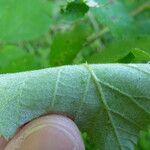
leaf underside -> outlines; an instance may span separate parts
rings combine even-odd
[[[90,65],[84,64],[86,65],[65,66],[21,73],[0,75],[0,133],[6,138],[11,138],[15,133],[17,128],[25,123],[46,113],[51,112],[63,112],[67,113],[73,117],[76,123],[82,131],[86,131],[92,138],[98,149],[107,150],[127,150],[125,149],[133,150],[137,140],[139,131],[147,127],[150,123],[150,64],[131,64],[127,65],[123,64],[112,64]]]

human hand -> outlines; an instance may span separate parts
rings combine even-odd
[[[43,117],[42,117],[33,121],[26,125],[19,131],[17,133],[8,143],[4,138],[0,137],[0,150],[85,150],[84,145],[82,139],[81,139],[79,130],[73,121],[70,119],[61,115],[51,115]]]

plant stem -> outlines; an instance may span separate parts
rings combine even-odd
[[[150,8],[150,1],[148,1],[144,3],[130,13],[132,15],[130,16],[135,16],[139,14],[145,10],[145,9]]]
[[[95,15],[94,17],[92,13],[88,13],[88,16],[93,27],[96,33],[99,33],[100,31],[100,30],[97,20],[95,19]],[[98,43],[101,47],[102,43],[102,42],[100,38],[98,39]]]
[[[87,41],[84,46],[86,46],[90,44],[99,38],[106,33],[110,31],[111,30],[107,27],[106,27],[97,34],[93,36],[88,38]]]

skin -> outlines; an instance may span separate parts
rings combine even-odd
[[[17,131],[16,135],[9,141],[7,141],[2,137],[0,137],[0,150],[85,150],[83,142],[81,138],[79,129],[78,128],[72,120],[62,115],[48,115],[50,116],[45,116],[32,121]]]

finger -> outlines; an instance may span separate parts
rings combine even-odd
[[[80,135],[80,133],[77,127],[74,123],[73,121],[68,118],[61,115],[52,115],[48,116],[42,117],[33,121],[24,127],[10,142],[6,147],[5,150],[85,150],[84,145]]]
[[[4,150],[5,145],[6,147],[7,142],[3,137],[0,137],[0,150]]]

